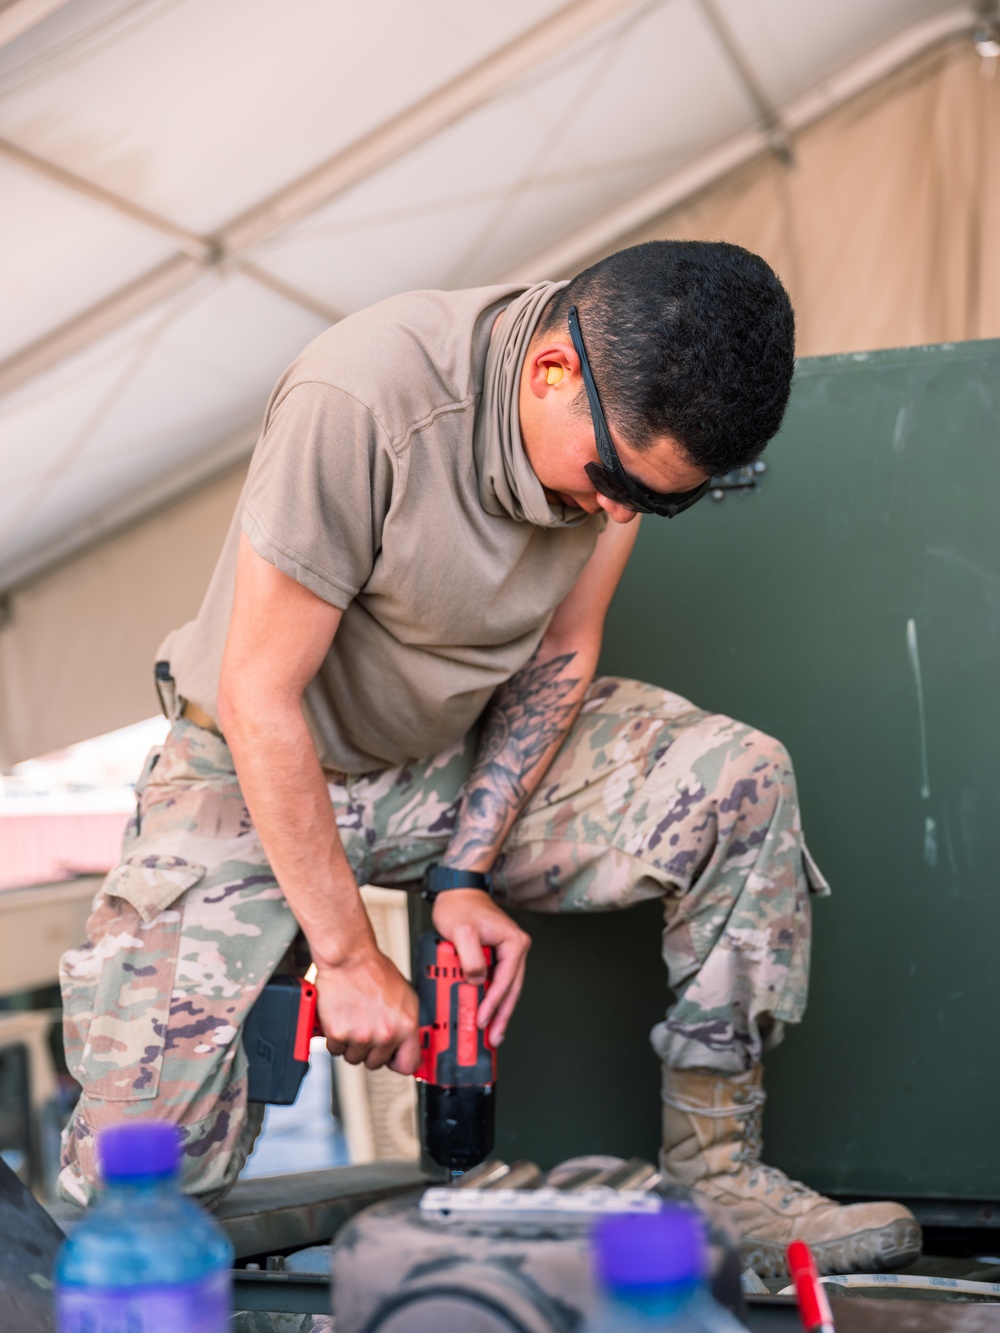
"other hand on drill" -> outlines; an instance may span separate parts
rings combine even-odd
[[[501,1043],[523,985],[527,954],[531,943],[530,937],[483,891],[475,889],[453,889],[438,895],[434,903],[432,917],[434,926],[440,935],[452,943],[458,955],[467,981],[480,984],[486,980],[486,964],[483,952],[484,946],[492,946],[495,951],[495,964],[491,984],[479,1010],[477,1022],[480,1029],[488,1029],[490,1043],[495,1047]]]

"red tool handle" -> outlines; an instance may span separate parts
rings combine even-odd
[[[322,1035],[322,1031],[318,1024],[317,1015],[317,989],[314,984],[303,979],[298,979],[301,990],[293,1050],[293,1058],[298,1061],[309,1061],[311,1038],[315,1035]]]
[[[419,937],[415,951],[415,978],[420,1011],[421,1064],[416,1073],[417,1080],[441,1086],[486,1086],[495,1083],[496,1071],[495,1056],[487,1034],[477,1026],[478,1010],[489,984],[467,983],[455,947],[432,930]],[[494,950],[485,946],[483,951],[489,978],[494,962]]]
[[[826,1292],[820,1281],[814,1258],[807,1244],[799,1239],[787,1246],[787,1263],[795,1286],[802,1324],[807,1333],[834,1333],[833,1316]]]

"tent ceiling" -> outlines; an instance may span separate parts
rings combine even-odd
[[[4,240],[0,260],[0,588],[25,577],[247,452],[271,384],[287,362],[331,320],[403,288],[483,284],[513,274],[553,276],[647,201],[673,197],[727,164],[726,152],[781,148],[783,127],[874,51],[876,71],[973,20],[947,0],[573,0],[518,0],[471,6],[459,0],[384,0],[375,23],[365,8],[336,0],[10,0],[0,10],[0,189]]]

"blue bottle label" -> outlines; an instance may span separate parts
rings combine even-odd
[[[107,1288],[59,1286],[56,1295],[59,1333],[225,1333],[229,1328],[231,1309],[230,1276],[229,1271],[219,1271],[193,1283]]]

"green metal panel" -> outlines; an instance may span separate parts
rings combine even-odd
[[[997,721],[1000,674],[1000,342],[981,342],[802,361],[785,427],[768,452],[768,469],[757,492],[704,503],[672,523],[647,519],[610,617],[602,670],[656,682],[780,736],[795,758],[809,844],[835,889],[831,900],[817,902],[813,979],[808,1018],[769,1060],[768,1157],[817,1186],[846,1193],[1000,1199],[1000,1157],[995,1150],[1000,890],[994,846],[1000,826],[1000,750]],[[656,1069],[644,1035],[664,1007],[655,914],[646,910],[569,922],[525,917],[536,938],[528,988],[503,1056],[499,1146],[507,1153],[554,1160],[570,1151],[656,1152]]]

